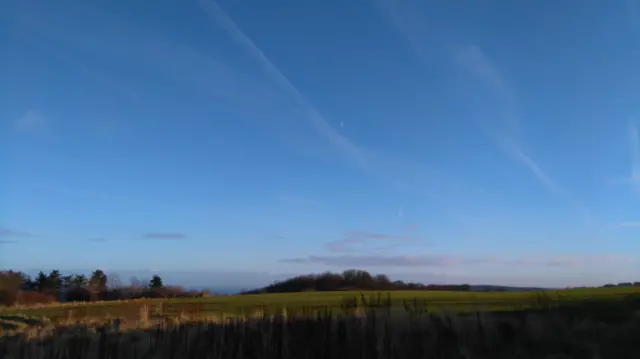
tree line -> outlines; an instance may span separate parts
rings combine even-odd
[[[175,286],[165,286],[162,279],[159,275],[155,275],[146,283],[135,280],[128,286],[121,285],[115,277],[110,281],[108,275],[100,269],[96,269],[88,277],[82,274],[62,275],[59,270],[53,270],[48,273],[41,271],[33,278],[25,273],[17,271],[0,271],[0,305],[10,306],[15,305],[28,305],[41,303],[62,302],[80,302],[118,300],[146,298],[177,298],[205,296],[207,292],[195,291],[188,291],[181,287]]]
[[[142,282],[133,277],[130,285],[122,285],[116,275],[110,276],[100,269],[96,269],[88,277],[82,274],[62,275],[58,269],[47,273],[41,271],[33,278],[22,272],[9,270],[0,272],[0,305],[31,305],[40,303],[63,302],[102,301],[148,298],[189,298],[209,296],[211,292],[205,291],[187,290],[178,286],[166,286],[159,275],[155,275],[147,282]],[[326,272],[319,274],[303,275],[280,281],[259,289],[245,291],[240,294],[280,293],[293,292],[328,291],[371,290],[389,291],[396,290],[466,291],[472,291],[470,284],[450,285],[426,284],[397,280],[393,281],[385,274],[373,275],[366,271],[351,269],[340,273]],[[639,286],[640,282],[625,282],[616,284],[607,284],[602,287],[625,286]],[[505,289],[493,289],[499,291]]]
[[[14,271],[0,271],[0,305],[31,304],[57,302],[102,301],[147,298],[172,298],[199,297],[211,295],[206,291],[187,291],[177,286],[165,286],[160,276],[155,275],[146,283],[137,282],[127,286],[121,285],[116,278],[110,278],[104,271],[96,269],[88,277],[82,274],[62,275],[58,269],[47,273],[41,271],[33,278],[22,272]],[[429,290],[452,291],[471,291],[469,284],[453,285],[441,285],[406,282],[400,280],[392,281],[384,274],[371,275],[368,271],[352,269],[340,273],[324,272],[326,273],[304,275],[277,282],[263,288],[242,292],[241,294],[276,293],[314,291],[377,290]]]
[[[243,292],[247,294],[270,293],[301,292],[306,291],[334,291],[357,290],[382,290],[386,291],[395,290],[428,290],[451,291],[471,291],[471,286],[467,284],[453,285],[447,285],[425,284],[400,281],[402,280],[391,281],[387,275],[383,274],[371,275],[369,272],[361,270],[351,269],[340,273],[327,272],[320,274],[312,274],[294,277],[283,281],[279,281],[261,289],[254,290]]]

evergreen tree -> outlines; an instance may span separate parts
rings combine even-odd
[[[163,283],[161,277],[157,275],[154,275],[150,281],[149,284],[149,288],[154,289],[163,288]]]

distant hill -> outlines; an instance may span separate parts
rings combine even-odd
[[[387,291],[400,290],[429,290],[452,291],[471,291],[471,286],[467,284],[451,285],[412,283],[413,282],[391,281],[385,274],[379,274],[374,276],[365,271],[359,270],[348,270],[341,273],[334,273],[328,272],[320,274],[312,274],[294,277],[283,281],[279,281],[262,288],[243,292],[243,294],[277,293],[322,291],[374,290]]]
[[[468,285],[469,289],[466,284],[458,285],[427,285],[423,284],[397,281],[391,282],[392,286],[384,285],[372,289],[371,287],[366,285],[362,288],[345,285],[339,286],[334,290],[436,290],[449,290],[479,292],[503,292],[532,291],[551,290],[550,288],[534,287],[524,287],[493,285]],[[257,289],[249,290],[239,287],[223,287],[194,286],[187,288],[193,290],[205,290],[214,295],[258,294],[259,293],[277,293],[291,291],[302,286],[302,290],[294,290],[297,291],[322,291],[322,283],[321,275],[316,276],[317,281],[311,284],[305,276],[301,281],[301,277],[296,277],[261,288]]]
[[[213,287],[209,286],[191,286],[187,289],[195,290],[206,291],[213,295],[233,295],[241,293],[245,289],[240,287],[227,287],[217,286]]]
[[[198,286],[196,287],[189,287],[189,289],[196,290],[205,290],[215,295],[230,295],[254,293],[266,293],[277,292],[277,288],[273,288],[265,287],[260,289],[248,290],[238,287],[212,287]],[[489,285],[470,285],[469,291],[474,292],[511,292],[534,291],[551,290],[550,288],[532,287],[519,287],[511,286]],[[423,285],[425,290],[448,290],[441,285],[434,286]],[[357,288],[343,288],[340,290],[357,290]],[[393,289],[385,289],[388,290],[395,290]],[[458,288],[459,291],[462,288]]]

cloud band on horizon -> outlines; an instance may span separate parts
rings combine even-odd
[[[427,255],[421,256],[399,255],[338,255],[334,256],[318,255],[311,255],[306,257],[286,258],[279,260],[284,263],[307,264],[313,263],[334,266],[360,266],[403,267],[450,267],[473,264],[524,265],[560,267],[581,267],[596,263],[629,263],[635,261],[631,257],[612,255],[581,255],[546,257],[535,257],[516,259],[501,258],[493,256],[466,257],[442,255]]]
[[[185,239],[189,237],[186,234],[177,232],[150,232],[152,233],[147,233],[142,235],[142,238],[149,239]]]

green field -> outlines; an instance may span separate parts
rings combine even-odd
[[[282,357],[281,353],[290,353],[286,358],[421,357],[460,357],[460,348],[474,357],[513,358],[513,353],[531,353],[525,358],[602,358],[637,357],[637,338],[640,333],[640,287],[610,287],[539,292],[495,292],[491,293],[434,291],[350,292],[315,292],[226,296],[180,300],[146,299],[132,301],[54,304],[38,307],[0,308],[0,353],[14,353],[6,358],[38,357],[47,352],[52,359],[65,357],[54,353],[76,353],[68,357],[97,358],[163,357],[154,354],[167,353],[174,359],[176,352],[184,353],[183,357],[204,357],[212,353],[218,358],[257,357]],[[467,315],[466,310],[487,310],[492,312]]]
[[[376,292],[370,291],[313,292],[223,296],[189,299],[152,299],[129,301],[57,304],[32,308],[0,308],[0,315],[9,315],[13,314],[56,319],[72,316],[77,318],[84,317],[91,318],[108,317],[135,317],[140,314],[141,307],[146,306],[152,315],[170,316],[182,313],[206,315],[241,315],[259,310],[268,311],[285,308],[293,310],[300,309],[311,310],[325,308],[340,310],[346,302],[355,298],[361,303],[360,297],[370,298],[380,295],[385,299],[389,294],[392,306],[402,306],[408,302],[414,302],[431,310],[447,309],[455,311],[474,310],[504,310],[523,309],[540,303],[541,299],[549,303],[560,301],[611,300],[621,300],[630,295],[640,295],[640,287],[610,287],[561,290],[541,292],[489,292],[406,291]]]

